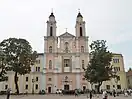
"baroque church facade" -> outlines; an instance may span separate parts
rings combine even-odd
[[[83,75],[84,73],[84,67],[85,69],[88,64],[89,60],[89,55],[88,36],[86,36],[85,23],[83,19],[83,17],[80,12],[79,12],[76,18],[75,27],[75,35],[71,35],[74,33],[68,33],[67,31],[61,35],[57,36],[56,33],[57,25],[54,14],[52,12],[50,16],[49,15],[49,19],[47,22],[47,32],[45,37],[44,35],[44,53],[38,53],[38,57],[35,65],[31,67],[31,72],[30,74],[22,75],[18,75],[18,84],[20,93],[39,93],[40,90],[45,90],[47,94],[48,93],[55,93],[57,89],[68,90],[80,89],[84,90],[87,89],[91,89],[91,85],[86,81]],[[103,82],[101,86],[101,89],[105,89],[110,90],[117,89],[122,90],[127,88],[127,84],[126,75],[124,67],[124,60],[122,54],[119,54],[113,53],[113,55],[111,63],[113,66],[113,68],[116,73],[119,77],[120,78],[118,82],[113,79]],[[14,75],[16,74],[12,71],[7,72],[8,80],[3,82],[0,82],[0,91],[5,91],[9,88],[11,88],[11,92],[13,93],[17,92],[16,91],[14,80]],[[96,84],[94,84],[93,89],[97,88]]]
[[[84,73],[83,67],[84,69],[87,65],[89,60],[88,38],[88,36],[86,36],[85,26],[85,22],[83,19],[83,17],[80,12],[79,12],[76,19],[75,30],[75,36],[71,34],[66,31],[66,32],[59,36],[56,35],[56,31],[57,27],[55,17],[53,13],[49,16],[49,20],[47,22],[47,34],[44,38],[44,54],[45,62],[44,62],[46,67],[44,68],[44,72],[46,76],[46,85],[48,93],[54,92],[57,89],[62,89],[73,90],[77,88],[79,89],[83,89],[83,90],[87,89],[88,85],[87,81],[85,80],[83,75]]]

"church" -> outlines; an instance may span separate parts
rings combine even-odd
[[[44,53],[38,53],[38,57],[34,66],[31,66],[31,72],[30,74],[22,75],[18,75],[18,81],[19,89],[20,93],[39,93],[40,90],[45,90],[47,94],[48,93],[55,93],[57,89],[68,90],[80,89],[82,90],[91,89],[91,85],[85,80],[84,75],[83,77],[84,72],[83,68],[86,68],[90,59],[89,52],[89,48],[88,44],[89,38],[86,34],[85,26],[85,22],[81,13],[79,11],[78,13],[75,22],[75,33],[68,33],[67,31],[58,36],[56,34],[57,24],[54,13],[51,13],[47,22],[47,32],[45,37],[44,35]],[[119,77],[119,81],[118,82],[114,79],[109,80],[111,81],[106,81],[102,84],[100,89],[105,89],[110,90],[117,89],[122,90],[127,88],[127,84],[126,75],[124,67],[124,60],[122,54],[113,53],[113,55],[111,63],[113,66],[113,68],[116,73]],[[14,92],[15,94],[16,90],[14,81],[14,77],[15,73],[12,71],[7,72],[8,80],[3,82],[0,82],[0,91],[5,91],[9,88],[11,88],[13,94]],[[96,89],[98,85],[94,84],[93,89],[97,90]],[[71,34],[76,34],[74,35]]]
[[[72,34],[67,32],[67,31],[58,36],[56,34],[57,23],[55,19],[55,16],[52,12],[50,16],[49,15],[49,19],[47,22],[47,34],[44,38],[44,56],[46,60],[44,63],[45,63],[46,68],[44,69],[46,76],[46,84],[48,92],[49,93],[50,93],[54,90],[59,89],[73,90],[77,88],[79,89],[80,88],[84,90],[87,89],[88,85],[87,82],[83,76],[84,71],[83,68],[85,68],[87,66],[89,59],[88,37],[89,36],[86,36],[85,26],[85,22],[83,19],[83,17],[80,12],[79,12],[76,18],[75,30],[75,34],[77,35],[72,35],[73,33]]]

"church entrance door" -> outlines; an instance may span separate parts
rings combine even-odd
[[[69,88],[70,90],[69,85],[64,85],[64,90],[69,90]]]
[[[48,87],[48,93],[51,93],[51,87]]]

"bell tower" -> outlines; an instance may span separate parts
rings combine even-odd
[[[56,34],[56,22],[55,17],[53,13],[53,11],[49,17],[49,20],[47,22],[47,36],[54,36],[55,38]]]
[[[75,24],[76,33],[76,37],[81,37],[86,36],[85,29],[85,21],[83,21],[83,17],[80,12],[79,10],[76,20],[76,26]]]

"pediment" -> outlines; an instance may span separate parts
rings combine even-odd
[[[75,37],[75,36],[67,32],[63,34],[58,37]]]

